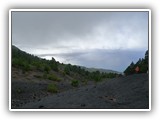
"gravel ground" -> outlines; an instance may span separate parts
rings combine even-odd
[[[148,109],[149,107],[149,79],[148,74],[134,74],[136,75],[126,76],[122,77],[113,79],[106,81],[104,81],[95,85],[90,85],[82,87],[75,89],[71,89],[67,91],[59,93],[52,95],[41,95],[43,96],[39,99],[31,100],[18,106],[14,107],[14,103],[12,107],[12,108],[25,109],[74,109],[72,108],[79,109]],[[42,84],[40,88],[39,85],[33,89],[39,92],[43,92],[42,88],[46,89],[46,85]],[[16,96],[12,96],[15,100]],[[17,82],[15,85],[19,86],[18,85]],[[26,92],[30,90],[26,89]],[[28,86],[27,83],[26,86]],[[38,89],[41,88],[40,90]]]

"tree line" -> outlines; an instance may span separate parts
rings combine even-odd
[[[68,64],[66,64],[60,63],[53,58],[50,60],[43,59],[33,55],[27,53],[21,50],[14,46],[12,46],[12,66],[17,68],[22,69],[23,73],[27,72],[28,71],[37,70],[43,72],[43,78],[51,79],[55,79],[56,77],[54,74],[53,76],[51,71],[59,72],[65,76],[73,76],[76,74],[80,75],[81,77],[86,79],[89,80],[93,80],[97,82],[100,81],[105,78],[113,78],[121,75],[117,74],[118,73],[108,73],[102,72],[102,73],[98,71],[90,72],[79,66]],[[35,77],[39,77],[41,76],[37,76]],[[55,80],[59,80],[58,78]]]
[[[131,63],[125,70],[125,72],[124,70],[125,75],[129,75],[137,73],[147,73],[148,71],[148,67],[149,69],[148,65],[149,61],[148,63],[149,59],[149,56],[148,49],[145,53],[145,54],[144,58],[139,58],[139,59],[136,63],[132,62]]]

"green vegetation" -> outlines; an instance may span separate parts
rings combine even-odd
[[[146,73],[148,70],[148,49],[145,54],[145,57],[141,59],[141,58],[138,60],[136,64],[133,62],[128,66],[124,72],[126,75],[129,75],[137,73]],[[134,70],[136,69],[137,66],[139,69],[138,71]]]
[[[58,61],[57,63],[53,57],[52,60],[48,60],[42,59],[38,57],[27,53],[23,51],[22,51],[16,47],[14,46],[12,46],[12,66],[15,67],[19,68],[23,70],[25,72],[33,70],[37,70],[43,72],[47,72],[48,74],[51,70],[58,71]]]
[[[49,74],[48,77],[49,80],[57,81],[57,82],[61,81],[61,79],[57,77],[57,76],[53,74]]]
[[[47,65],[44,66],[44,71],[48,74],[50,72],[51,68]]]
[[[102,80],[102,76],[100,72],[98,71],[94,71],[96,72],[92,72],[90,75],[90,78],[94,80],[96,82],[98,82]]]
[[[60,63],[53,58],[53,56],[51,60],[42,59],[38,57],[27,53],[21,50],[14,46],[12,46],[12,66],[16,68],[21,69],[23,73],[25,73],[31,71],[37,71],[43,73],[40,75],[34,75],[35,78],[44,79],[48,79],[54,81],[59,81],[63,80],[58,77],[58,76],[62,77],[65,81],[65,79],[73,80],[71,84],[76,87],[77,85],[78,87],[79,83],[87,84],[89,80],[91,80],[97,82],[104,80],[102,79],[113,78],[119,76],[119,74],[113,73],[108,73],[97,71],[92,72],[88,71],[83,68],[79,66],[68,64],[66,64]],[[146,69],[144,66],[143,69]]]
[[[71,85],[75,87],[78,87],[79,85],[79,81],[77,80],[72,80]]]
[[[84,79],[83,78],[82,82],[85,86],[86,85],[88,84],[88,80]]]
[[[51,67],[51,69],[58,72],[58,61],[57,63],[53,57],[52,58],[52,59],[49,64]]]
[[[47,90],[49,92],[53,93],[57,93],[58,91],[58,90],[57,86],[53,83],[52,83],[48,85]]]
[[[64,69],[64,74],[70,75],[70,74],[71,68],[70,70],[70,65],[66,65]]]

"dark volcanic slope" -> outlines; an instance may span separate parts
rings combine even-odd
[[[74,90],[70,90],[65,92],[56,94],[52,96],[46,97],[42,99],[40,101],[28,103],[21,107],[22,108],[37,109],[41,108],[42,109],[51,108],[49,109],[62,108],[94,108],[119,109],[126,109],[124,108],[133,109],[148,109],[149,107],[149,85],[148,74],[136,74],[130,76],[118,78],[113,79],[108,81],[104,81],[95,85],[91,85],[84,87],[79,88]]]

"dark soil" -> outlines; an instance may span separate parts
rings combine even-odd
[[[12,109],[66,109],[70,109],[74,108],[79,109],[114,109],[148,109],[149,107],[149,78],[148,74],[134,74],[136,75],[125,76],[109,80],[105,80],[96,84],[92,83],[89,85],[84,86],[80,86],[77,88],[72,87],[69,83],[66,82],[58,83],[57,84],[59,88],[60,89],[58,93],[50,93],[46,91],[49,82],[44,80],[37,82],[29,80],[21,81],[13,79],[12,82]]]

